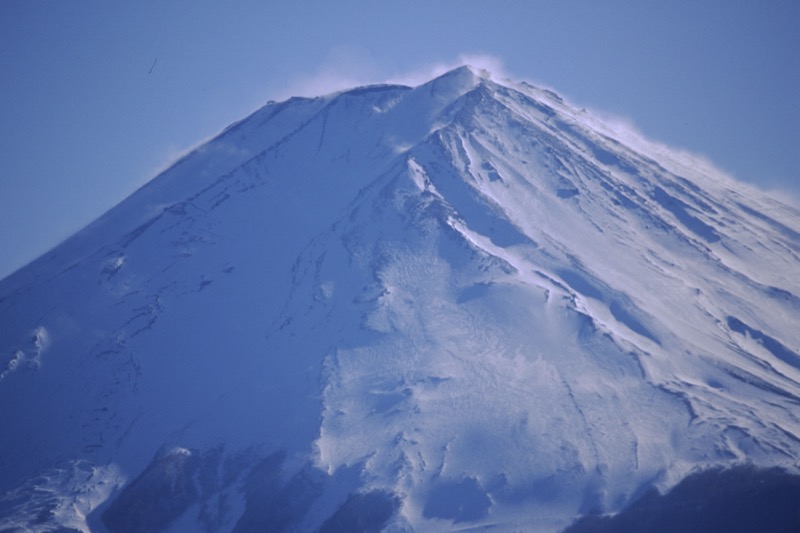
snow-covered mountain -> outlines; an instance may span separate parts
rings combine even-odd
[[[563,530],[583,514],[620,512],[652,488],[665,492],[700,470],[746,464],[754,468],[780,467],[796,475],[800,461],[800,210],[732,180],[692,157],[608,127],[551,92],[464,66],[418,87],[370,86],[316,98],[270,103],[187,156],[81,232],[0,284],[0,530],[178,531],[437,531],[481,526],[500,531]]]

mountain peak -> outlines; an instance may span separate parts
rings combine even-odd
[[[465,64],[455,68],[444,74],[441,76],[468,74],[475,77],[482,79],[489,79],[492,77],[492,73],[486,69],[476,67],[468,64]]]
[[[109,531],[147,530],[240,531],[281,527],[298,530],[370,529],[426,530],[493,525],[508,530],[560,531],[589,509],[615,514],[652,489],[668,491],[692,472],[744,464],[797,472],[800,461],[800,355],[798,349],[800,216],[797,211],[662,147],[631,146],[549,94],[522,84],[496,84],[487,72],[464,65],[417,87],[379,86],[267,105],[191,153],[76,236],[10,278],[0,281],[0,404],[13,407],[0,411],[0,528],[86,529],[101,521]]]
[[[467,65],[463,65],[446,72],[431,80],[420,87],[431,87],[431,89],[454,97],[466,92],[485,81],[490,79],[491,75],[488,71],[480,69]]]

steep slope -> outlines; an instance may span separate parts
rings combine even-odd
[[[463,67],[419,87],[379,86],[268,105],[188,156],[66,243],[0,283],[0,418],[0,528],[61,526],[101,530],[246,531],[269,525],[274,530],[436,530],[472,525],[543,530],[561,530],[582,513],[619,511],[651,488],[669,489],[695,469],[746,463],[797,470],[800,453],[800,332],[800,213],[689,158],[640,139],[624,138],[553,94],[525,84],[493,81],[487,73]]]

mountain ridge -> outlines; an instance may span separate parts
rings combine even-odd
[[[183,479],[207,479],[161,497],[175,508],[151,513],[151,528],[226,530],[269,519],[253,511],[264,500],[305,502],[284,523],[308,530],[361,514],[364,500],[379,502],[389,513],[380,523],[392,530],[427,530],[464,523],[557,530],[591,510],[619,511],[649,487],[670,488],[697,468],[746,463],[797,470],[800,442],[796,406],[800,401],[800,341],[794,327],[799,306],[800,220],[797,211],[674,154],[629,147],[549,91],[492,79],[490,74],[464,66],[418,87],[378,86],[267,105],[179,161],[75,238],[0,283],[0,322],[2,329],[0,399],[23,410],[2,414],[8,432],[0,440],[5,481],[0,488],[0,525],[29,516],[20,499],[34,506],[35,478],[51,480],[53,499],[38,503],[47,510],[78,499],[96,529],[123,530],[126,509],[174,471]],[[86,470],[93,472],[96,498],[84,501],[71,483]],[[66,510],[51,522],[90,527]],[[468,513],[457,500],[472,502]]]

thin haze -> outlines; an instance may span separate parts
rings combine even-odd
[[[496,74],[548,85],[575,103],[623,118],[654,139],[701,154],[737,178],[791,195],[800,196],[800,108],[795,104],[800,87],[800,5],[793,1],[752,2],[682,1],[646,5],[642,2],[512,1],[494,3],[447,0],[432,2],[241,2],[220,4],[83,1],[78,3],[7,0],[0,4],[0,129],[0,278],[24,265],[113,206],[181,154],[268,101],[296,95],[312,96],[359,85],[386,81],[415,85],[459,63],[472,63]]]

